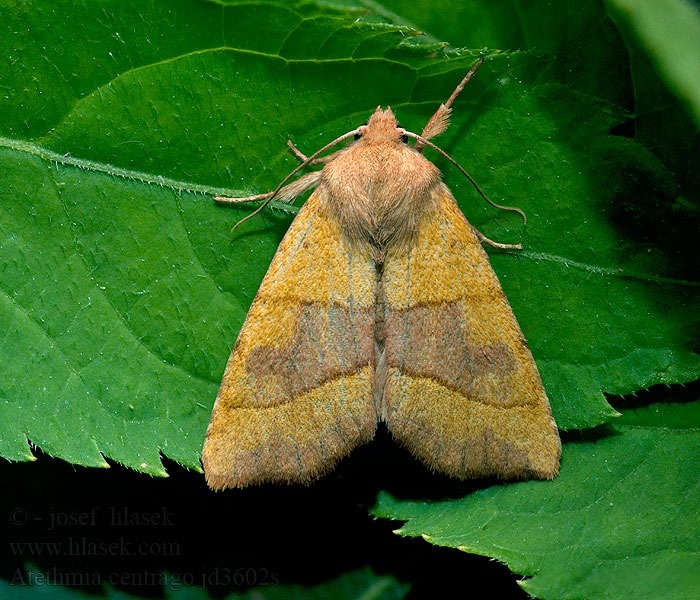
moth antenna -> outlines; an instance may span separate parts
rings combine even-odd
[[[521,209],[514,207],[499,205],[491,201],[480,188],[474,180],[463,167],[444,151],[437,146],[436,145],[415,133],[400,129],[400,134],[413,138],[434,149],[446,158],[460,170],[484,199],[493,206],[499,209],[513,211],[520,214],[525,224],[527,223],[527,218],[525,214]]]
[[[448,100],[444,105],[446,108],[450,108],[453,103],[469,81],[474,74],[481,65],[485,62],[483,58],[480,58],[470,70],[466,75],[462,81],[457,87],[452,94]]]
[[[253,217],[263,210],[274,198],[284,186],[286,182],[303,168],[309,164],[318,156],[332,146],[348,138],[363,132],[365,125],[342,135],[323,147],[307,158],[301,164],[285,177],[273,192],[260,196],[268,196],[265,200],[255,211],[238,221],[231,230],[231,234],[239,225]]]
[[[436,136],[442,133],[448,128],[452,105],[455,100],[480,66],[484,63],[484,59],[479,59],[466,75],[446,102],[440,106],[425,126],[421,135],[426,140]],[[424,144],[419,139],[414,146],[416,150],[421,151]]]

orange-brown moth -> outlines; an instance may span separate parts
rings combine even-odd
[[[558,473],[561,445],[545,391],[530,351],[481,243],[507,248],[520,248],[491,242],[468,223],[436,168],[421,152],[428,145],[453,160],[428,140],[447,129],[452,103],[481,63],[480,59],[449,98],[428,122],[420,136],[399,127],[391,110],[378,108],[365,125],[347,133],[308,158],[296,151],[303,162],[272,192],[247,198],[216,198],[228,202],[267,200],[249,218],[275,197],[289,202],[308,189],[315,188],[287,231],[252,304],[229,359],[211,417],[203,449],[203,463],[208,484],[215,490],[268,482],[309,483],[328,471],[354,448],[372,439],[379,420],[384,421],[395,439],[435,471],[455,477],[552,478]],[[319,159],[319,155],[334,144],[354,136],[355,140],[339,151]],[[312,163],[325,165],[283,186],[301,168]]]

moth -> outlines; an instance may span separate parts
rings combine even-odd
[[[483,61],[479,60],[418,135],[399,126],[391,110],[378,107],[366,123],[308,157],[296,151],[302,162],[273,192],[245,198],[216,198],[228,202],[266,200],[249,218],[274,197],[287,202],[314,188],[285,235],[254,300],[230,355],[210,420],[203,449],[203,465],[209,487],[219,489],[266,483],[309,483],[329,471],[354,448],[372,439],[379,421],[385,422],[394,439],[434,471],[454,477],[553,478],[558,472],[561,448],[558,432],[536,364],[481,243],[503,248],[520,248],[490,241],[467,222],[436,166],[422,154],[429,146],[458,164],[429,140],[448,129],[452,103]],[[324,166],[284,185],[308,163]],[[340,150],[319,159],[334,143],[355,138]],[[457,165],[487,200],[466,171]]]

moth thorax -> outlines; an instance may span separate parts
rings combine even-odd
[[[426,211],[432,207],[434,192],[441,181],[439,170],[420,154],[403,143],[379,139],[358,141],[325,167],[322,184],[327,188],[328,210],[337,220],[344,233],[354,242],[369,242],[373,245],[383,247],[397,243],[401,244],[411,242]]]

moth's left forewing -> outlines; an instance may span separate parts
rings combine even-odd
[[[438,184],[433,191],[432,206],[422,221],[415,244],[388,252],[384,269],[382,292],[385,304],[387,381],[381,405],[382,415],[394,437],[434,470],[456,477],[551,478],[557,475],[561,448],[556,426],[536,364],[483,248],[444,184]]]
[[[203,463],[208,484],[215,489],[271,482],[310,482],[329,470],[355,447],[373,437],[377,420],[373,391],[373,348],[375,272],[370,255],[358,253],[347,244],[336,221],[324,211],[325,190],[321,188],[313,193],[302,208],[282,241],[249,311],[227,364],[208,428],[203,450]]]

